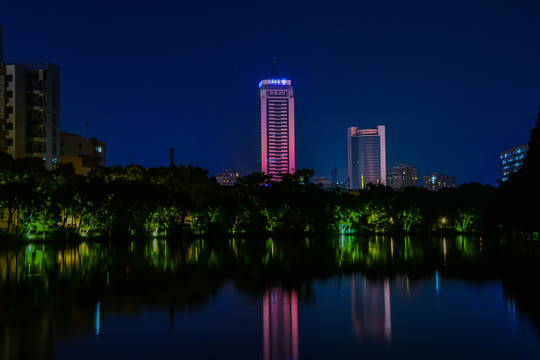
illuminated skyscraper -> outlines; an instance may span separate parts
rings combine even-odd
[[[258,134],[257,139],[259,170],[269,175],[276,176],[279,180],[279,174],[294,173],[295,169],[294,115],[294,102],[293,89],[291,85],[291,81],[283,78],[265,79],[260,81],[259,86],[259,92],[257,100],[257,126]]]
[[[348,167],[349,189],[364,189],[368,183],[386,185],[386,160],[385,137],[385,125],[380,125],[375,129],[360,130],[356,127],[352,127],[348,128]]]

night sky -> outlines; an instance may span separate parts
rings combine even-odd
[[[280,73],[292,81],[295,93],[296,168],[313,168],[318,176],[328,176],[336,165],[339,179],[347,180],[347,127],[371,128],[386,124],[388,169],[401,162],[418,167],[420,177],[432,171],[456,176],[459,184],[474,181],[495,185],[500,175],[498,152],[527,142],[540,104],[540,2],[536,0],[399,1],[184,1],[40,1],[8,0],[1,2],[0,22],[4,31],[4,62],[51,62],[61,67],[61,130],[93,136],[107,143],[107,165],[168,166],[170,146],[175,148],[177,163],[198,165],[213,174],[229,169],[245,174],[256,170],[256,101],[258,81],[268,76],[273,58],[277,58]]]

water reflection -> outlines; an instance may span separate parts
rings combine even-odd
[[[420,239],[378,236],[366,238],[342,235],[333,239],[269,239],[263,242],[244,239],[228,239],[224,241],[206,241],[178,242],[156,239],[145,242],[89,243],[61,245],[38,243],[0,250],[0,355],[3,359],[54,358],[56,341],[67,338],[104,337],[104,321],[113,313],[139,314],[146,307],[167,310],[171,330],[175,315],[204,308],[226,281],[233,281],[236,291],[262,299],[262,353],[265,359],[299,359],[299,336],[304,333],[297,314],[303,303],[318,300],[312,286],[313,278],[345,275],[350,281],[350,305],[346,305],[348,331],[360,342],[391,344],[397,333],[393,327],[397,312],[392,310],[397,298],[420,286],[421,280],[425,280],[440,299],[449,294],[440,291],[441,282],[451,277],[472,282],[502,281],[508,318],[514,325],[524,308],[536,324],[540,323],[537,304],[540,300],[530,285],[538,272],[533,266],[524,268],[525,264],[521,257],[509,257],[507,249],[491,249],[488,241],[481,238],[463,236]]]
[[[285,359],[298,360],[298,304],[296,291],[287,291],[280,287],[274,287],[265,292],[263,299],[263,314],[264,360],[281,360]]]
[[[363,276],[354,274],[351,278],[351,305],[352,321],[355,337],[359,340],[383,340],[389,344],[392,338],[391,321],[390,279],[386,278],[382,280],[370,280]]]

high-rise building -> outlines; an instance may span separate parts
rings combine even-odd
[[[391,187],[396,190],[412,186],[417,188],[417,168],[404,164],[400,164],[397,166],[392,167],[392,172],[387,175],[387,181],[386,185]]]
[[[348,128],[348,169],[349,189],[364,189],[368,183],[386,185],[386,158],[385,135],[385,125],[380,125],[375,129],[369,129],[361,130],[356,127],[352,127]]]
[[[63,132],[61,134],[61,144],[60,159],[62,163],[72,163],[77,174],[86,175],[93,169],[99,166],[104,167],[106,166],[106,143],[98,140],[93,137],[86,139],[79,135]]]
[[[443,188],[456,188],[456,177],[448,176],[443,174],[431,173],[423,177],[423,186],[427,189],[433,191],[437,191]]]
[[[523,160],[528,150],[528,144],[524,144],[504,151],[500,153],[501,179],[502,181],[506,181],[511,173],[516,172],[520,169],[523,164]]]
[[[49,63],[17,63],[11,64],[2,62],[2,43],[0,39],[0,152],[6,152],[15,158],[30,157],[37,157],[44,160],[47,169],[52,169],[53,165],[58,162],[60,153],[60,73],[58,67]]]
[[[279,180],[279,175],[287,173],[291,174],[295,172],[294,107],[294,102],[293,89],[291,85],[291,81],[284,78],[276,78],[274,79],[265,79],[260,81],[257,102],[257,128],[258,132],[257,139],[259,170]]]

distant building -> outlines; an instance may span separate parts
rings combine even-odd
[[[232,186],[236,183],[238,178],[239,178],[239,173],[237,172],[232,172],[228,170],[224,172],[216,175],[215,177],[220,186]]]
[[[431,173],[423,177],[423,186],[427,189],[433,191],[437,191],[443,188],[456,188],[456,178],[451,176],[447,176],[443,174]]]
[[[392,167],[392,172],[387,174],[387,181],[386,185],[391,187],[396,190],[402,189],[409,186],[417,187],[417,168],[404,164],[400,164],[397,166]]]
[[[401,189],[401,183],[402,185],[401,176],[398,172],[393,172],[388,173],[386,179],[386,186],[388,186],[395,190],[397,190]]]
[[[259,88],[257,100],[257,139],[259,170],[265,174],[273,176],[275,180],[279,180],[279,174],[283,174],[287,173],[292,174],[295,172],[295,139],[294,116],[294,102],[293,89],[291,85],[291,81],[283,78],[273,78],[259,81]]]
[[[524,144],[502,152],[500,154],[501,178],[502,181],[507,181],[509,174],[516,172],[520,169],[523,164],[523,161],[527,151],[528,151],[528,144]]]
[[[386,158],[385,135],[385,126],[380,125],[375,129],[360,130],[356,127],[350,127],[347,132],[348,142],[348,167],[349,189],[364,189],[368,183],[386,185]]]
[[[60,73],[58,67],[49,63],[4,63],[2,56],[2,32],[0,28],[0,152],[11,154],[13,158],[34,157],[43,159],[47,168],[52,169],[53,165],[58,162],[60,137]]]
[[[86,176],[91,170],[99,166],[106,167],[106,143],[99,141],[93,137],[89,139],[84,138],[80,135],[62,132],[60,145],[61,151],[60,161],[63,163],[72,163],[77,174],[84,175]]]
[[[332,188],[332,186],[331,179],[327,177],[321,176],[317,177],[313,177],[310,182],[313,184],[318,185],[324,189],[328,189]]]

